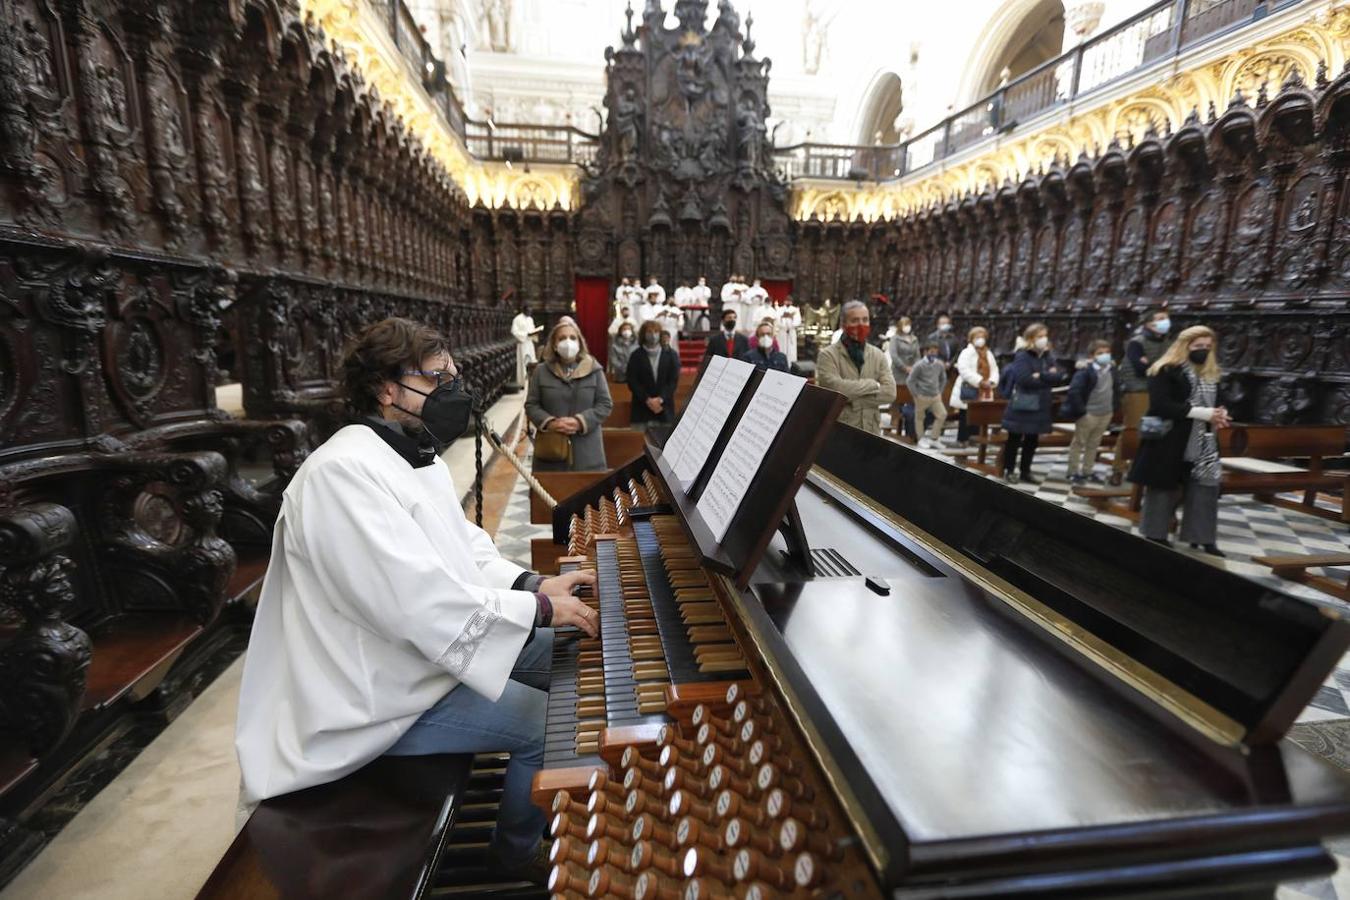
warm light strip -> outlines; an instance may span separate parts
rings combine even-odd
[[[1263,81],[1272,99],[1293,65],[1306,83],[1313,83],[1319,62],[1325,62],[1330,77],[1335,77],[1350,57],[1350,2],[1338,1],[1297,7],[1297,24],[1291,28],[1277,21],[1268,27],[1283,30],[1252,41],[1251,45],[1215,58],[1204,58],[1216,51],[1213,45],[1203,45],[1192,52],[1190,68],[1146,73],[1147,86],[1089,107],[1069,107],[1065,117],[1025,136],[1017,136],[984,153],[953,163],[932,165],[933,174],[891,184],[864,185],[807,179],[795,180],[790,205],[793,216],[803,221],[810,218],[872,221],[897,218],[1009,180],[1016,184],[1029,173],[1052,164],[1056,157],[1072,160],[1106,147],[1114,137],[1142,139],[1152,118],[1159,129],[1177,130],[1194,110],[1206,118],[1211,103],[1221,115],[1239,87],[1251,105]]]

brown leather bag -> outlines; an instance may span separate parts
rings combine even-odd
[[[573,450],[569,435],[554,431],[538,430],[535,435],[534,448],[534,458],[539,461],[548,462],[564,462],[570,466],[573,461]]]

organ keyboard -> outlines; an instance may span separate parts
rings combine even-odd
[[[545,767],[536,780],[535,799],[551,813],[553,895],[633,898],[1157,895],[1248,896],[1331,867],[1319,837],[1350,828],[1350,779],[1280,738],[1350,642],[1339,617],[887,441],[836,424],[795,497],[795,513],[759,556],[737,560],[713,543],[654,441],[643,457],[557,507],[554,527],[572,555],[564,564],[595,567],[602,632],[598,642],[558,635]],[[826,546],[793,547],[794,530]]]

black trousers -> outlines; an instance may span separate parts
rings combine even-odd
[[[968,441],[974,434],[976,429],[971,427],[968,423],[968,412],[966,408],[963,408],[958,411],[958,419],[957,442],[963,442]]]
[[[1030,474],[1033,458],[1039,442],[1040,434],[1023,434],[1007,432],[1004,452],[1003,471],[1012,472],[1019,448],[1021,449],[1020,473],[1025,474]]]

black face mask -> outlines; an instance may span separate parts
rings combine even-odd
[[[439,445],[448,445],[463,434],[468,429],[474,403],[473,393],[463,387],[460,378],[441,385],[428,394],[408,385],[400,385],[426,398],[420,414],[414,413],[396,404],[391,404],[397,409],[421,419],[422,429],[428,437]]]
[[[1188,355],[1190,362],[1196,366],[1202,366],[1207,360],[1210,352],[1207,348],[1203,350],[1191,350]]]
[[[735,320],[728,320],[723,322],[723,327],[725,331],[731,332],[735,331],[737,324]]]

